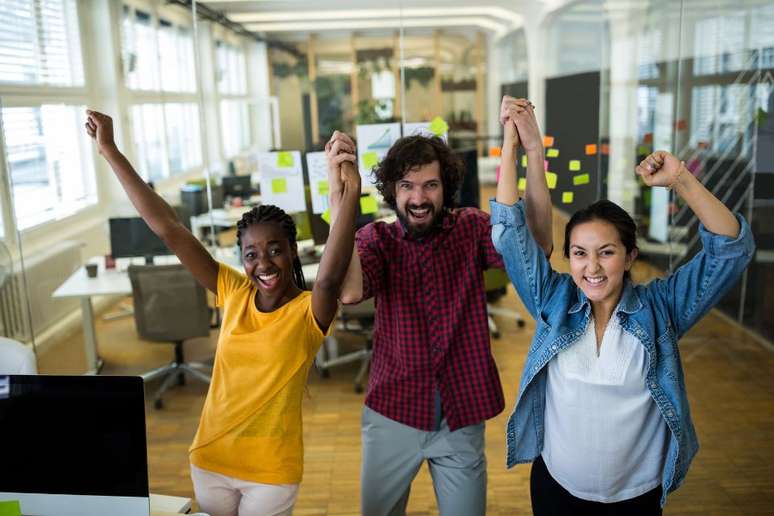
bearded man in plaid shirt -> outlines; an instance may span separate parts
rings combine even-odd
[[[504,266],[492,243],[489,214],[475,208],[454,209],[454,199],[464,175],[463,163],[444,141],[437,137],[411,136],[399,139],[374,170],[376,187],[398,216],[396,223],[374,222],[357,231],[355,251],[340,298],[347,305],[375,296],[376,309],[372,363],[362,422],[361,509],[364,516],[405,514],[411,483],[425,459],[429,466],[441,515],[484,515],[486,508],[486,460],[484,450],[484,421],[502,412],[505,400],[490,348],[483,270]],[[547,189],[536,188],[537,194],[527,191],[528,223],[548,255],[551,251],[551,204]],[[536,124],[516,123],[531,107],[527,100],[504,97],[499,121],[518,127],[518,134],[503,144],[517,146],[521,135],[523,146],[540,136]],[[354,141],[338,130],[325,147],[330,167],[339,168],[345,160],[357,164]],[[543,165],[542,141],[537,155],[528,153],[528,160]],[[332,224],[338,207],[332,204]]]

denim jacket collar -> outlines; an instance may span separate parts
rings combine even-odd
[[[625,279],[621,298],[616,308],[616,313],[620,313],[633,314],[640,310],[643,306],[632,284],[631,280]],[[590,310],[590,303],[584,292],[578,287],[576,287],[578,300],[568,311],[569,314],[577,313],[585,307]]]

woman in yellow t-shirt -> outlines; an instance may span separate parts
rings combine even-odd
[[[303,472],[301,401],[308,372],[315,355],[336,314],[338,298],[354,247],[354,224],[360,191],[360,178],[354,166],[354,147],[341,141],[328,145],[331,210],[336,213],[312,292],[306,291],[296,245],[296,228],[291,218],[277,206],[264,205],[247,212],[238,224],[237,237],[245,273],[216,262],[199,241],[179,222],[173,209],[143,181],[115,145],[111,117],[88,109],[86,127],[142,218],[204,287],[216,294],[217,304],[225,310],[216,352],[213,375],[190,456],[195,495],[201,509],[213,516],[290,515]]]

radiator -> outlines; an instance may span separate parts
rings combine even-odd
[[[26,286],[21,270],[21,262],[15,261],[13,271],[0,288],[0,335],[24,342],[30,342],[33,335],[37,335],[79,306],[78,298],[53,298],[51,294],[83,263],[81,257],[81,243],[72,241],[62,241],[42,252],[25,258],[24,263],[26,274]],[[27,306],[27,299],[29,299],[29,312]]]

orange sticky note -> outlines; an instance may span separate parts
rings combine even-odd
[[[607,144],[601,144],[600,149],[602,154],[604,155],[608,155],[609,153],[609,145]]]
[[[494,147],[494,146],[489,148],[489,156],[492,157],[500,157],[501,155],[501,148],[499,147]]]
[[[554,144],[554,137],[550,136],[544,136],[543,143],[544,143],[544,147],[552,147]]]
[[[585,154],[588,155],[595,155],[597,152],[597,145],[595,144],[587,144],[585,147]]]

